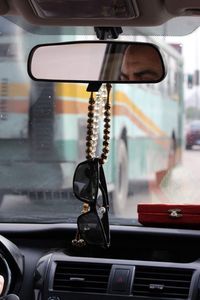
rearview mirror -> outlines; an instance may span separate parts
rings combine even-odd
[[[128,83],[156,83],[161,81],[166,75],[163,59],[158,47],[150,43],[130,42],[92,41],[73,42],[58,44],[39,45],[32,49],[28,61],[28,72],[32,79],[37,80],[41,80],[69,82],[93,82],[97,81],[115,83],[121,82]]]

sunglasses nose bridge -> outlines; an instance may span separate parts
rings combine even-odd
[[[96,202],[91,202],[89,203],[90,211],[95,211],[96,209]]]

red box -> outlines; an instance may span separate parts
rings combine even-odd
[[[200,205],[193,205],[187,204],[183,205],[169,204],[139,204],[137,208],[138,214],[138,221],[142,224],[148,226],[166,227],[183,228],[191,228],[200,229]]]

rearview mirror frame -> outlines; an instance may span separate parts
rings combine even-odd
[[[31,79],[37,81],[50,81],[57,82],[80,83],[89,83],[93,82],[104,83],[121,83],[152,84],[157,83],[161,81],[165,78],[167,72],[166,69],[165,59],[160,49],[157,45],[151,43],[137,42],[111,41],[74,41],[72,42],[56,43],[36,45],[31,51],[28,58],[28,63],[27,67],[28,73]],[[114,74],[115,74],[112,68],[116,68],[116,60],[117,62],[117,68],[122,65],[122,61],[124,54],[126,50],[122,53],[120,52],[116,54],[121,56],[120,57],[119,61],[115,59],[115,63],[110,62],[110,56],[109,59],[109,66],[108,63],[108,58],[104,57],[102,60],[101,69],[101,75],[103,71],[104,76],[97,79],[79,79],[59,78],[56,76],[51,76],[47,75],[43,76],[36,76],[33,71],[33,67],[37,57],[38,51],[51,49],[51,51],[59,49],[60,47],[73,45],[84,46],[83,44],[91,46],[95,45],[98,47],[102,47],[104,43],[106,48],[116,48],[116,49],[120,47],[126,49],[133,46],[140,47],[145,47],[154,50],[159,60],[161,71],[160,77],[158,79],[148,80],[136,80],[116,79],[112,80],[105,77],[108,76],[108,72]],[[51,64],[50,55],[53,59],[52,53],[50,54],[46,55],[43,54],[43,58],[40,64],[40,72],[42,69],[42,64],[44,67],[45,59],[46,61],[46,69]],[[63,54],[61,55],[57,55],[57,62]],[[55,70],[55,64],[51,69]],[[61,67],[64,64],[59,62]],[[49,61],[47,61],[48,55],[49,55]],[[54,54],[54,61],[56,56]],[[102,65],[104,69],[102,72]],[[104,67],[105,64],[108,67]],[[49,74],[49,68],[47,73]],[[94,56],[93,60],[96,58]],[[66,60],[66,54],[65,57]]]

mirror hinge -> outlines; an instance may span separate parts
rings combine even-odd
[[[98,39],[101,40],[113,39],[117,39],[118,37],[123,31],[121,27],[94,27],[95,32]]]

